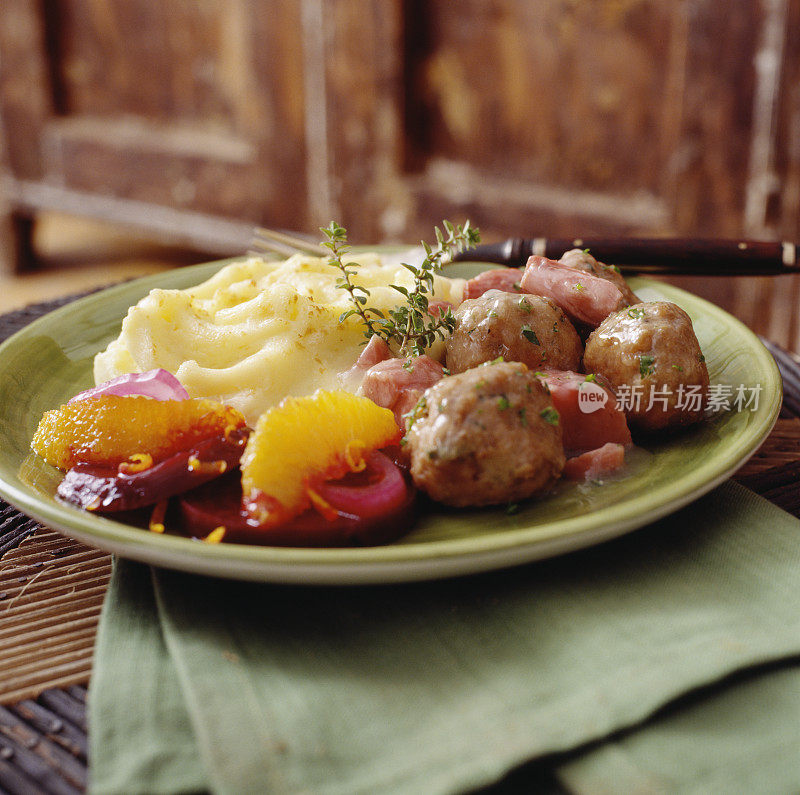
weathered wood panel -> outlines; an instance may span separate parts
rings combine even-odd
[[[321,204],[313,217],[317,225],[324,225],[335,216],[343,219],[354,240],[376,240],[401,235],[407,230],[409,203],[408,188],[402,170],[403,151],[401,27],[400,4],[374,0],[353,3],[348,0],[312,0],[306,5],[318,8],[323,29],[330,32],[317,55],[323,58],[326,124],[326,140],[319,144],[325,146],[328,159],[328,175],[317,174],[317,179],[327,186],[327,207]],[[308,19],[307,35],[312,38],[315,20]],[[307,66],[313,69],[316,61],[312,50]],[[309,106],[307,112],[310,117],[318,110]]]
[[[411,121],[421,149],[447,159],[457,159],[499,174],[577,188],[621,192],[628,190],[658,190],[663,161],[663,113],[670,100],[670,48],[677,5],[669,0],[639,1],[556,2],[521,3],[510,0],[471,0],[463,3],[415,2],[407,25],[410,36],[426,30],[428,39],[416,53],[414,81],[409,96]]]
[[[45,57],[43,21],[35,5],[28,0],[3,0],[0,10],[0,118],[4,127],[7,163],[15,175],[30,178],[41,178],[40,137],[44,125],[53,112]]]
[[[45,5],[54,102],[59,114],[48,120],[38,138],[42,148],[42,171],[46,180],[71,188],[189,210],[287,226],[305,226],[306,208],[302,35],[298,5],[232,0],[222,8],[216,3],[188,0],[161,5],[144,0],[113,0],[98,2],[55,0]]]

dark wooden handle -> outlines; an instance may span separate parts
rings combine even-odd
[[[770,275],[800,272],[796,248],[793,243],[765,241],[658,238],[512,238],[500,243],[479,246],[460,255],[461,260],[496,262],[511,266],[523,266],[530,255],[538,255],[556,260],[568,250],[575,248],[587,249],[599,261],[617,266],[624,271],[643,273],[712,275]]]

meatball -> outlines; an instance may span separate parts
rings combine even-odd
[[[428,389],[413,413],[406,438],[411,460],[411,473],[415,484],[435,500],[457,507],[499,504],[525,499],[546,489],[560,476],[565,460],[559,418],[546,387],[522,363],[499,362],[487,364],[444,379]]]
[[[611,315],[599,325],[587,341],[584,359],[585,371],[601,374],[611,382],[632,428],[648,432],[687,425],[701,420],[709,381],[705,360],[688,314],[674,303],[658,301],[640,303]]]
[[[629,305],[639,303],[640,300],[630,288],[625,279],[616,267],[598,262],[588,251],[579,249],[571,249],[560,258],[559,262],[574,269],[585,271],[614,284],[622,293],[625,303]]]
[[[465,300],[455,312],[456,325],[453,333],[446,343],[446,363],[451,372],[458,373],[499,357],[506,360],[523,362],[533,369],[577,370],[582,356],[582,345],[576,330],[564,313],[552,300],[537,295],[519,294],[490,290],[478,298]]]

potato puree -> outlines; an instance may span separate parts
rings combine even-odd
[[[353,316],[340,323],[339,316],[350,307],[348,294],[335,285],[340,272],[324,259],[298,254],[281,263],[252,258],[229,264],[204,283],[185,290],[154,290],[126,313],[120,336],[94,359],[94,377],[97,384],[125,373],[142,372],[159,367],[174,373],[192,397],[208,397],[238,408],[253,427],[261,413],[287,395],[298,396],[312,393],[318,388],[333,389],[347,386],[337,377],[353,365],[365,340],[359,319]],[[387,285],[394,283],[410,287],[414,276],[399,265],[382,264],[378,254],[358,254],[358,282],[370,290],[369,306],[385,311],[400,303],[402,296]],[[458,304],[462,297],[464,280],[436,276],[434,298]]]

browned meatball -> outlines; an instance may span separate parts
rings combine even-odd
[[[614,284],[620,291],[626,304],[632,304],[639,303],[640,299],[633,292],[620,272],[612,265],[608,265],[599,262],[587,251],[579,249],[571,249],[560,258],[559,262],[572,268],[585,271]]]
[[[709,381],[705,360],[688,314],[674,303],[658,301],[641,303],[608,316],[588,338],[584,358],[584,367],[587,372],[595,372],[606,377],[614,387],[632,428],[647,432],[691,424],[701,419]]]
[[[435,500],[454,506],[470,506],[498,504],[525,499],[546,489],[559,477],[565,462],[559,418],[546,387],[523,364],[500,362],[484,365],[446,378],[426,390],[415,412],[406,439],[411,458],[411,473],[415,483]]]
[[[534,369],[577,370],[582,356],[582,345],[575,328],[563,312],[551,299],[529,294],[517,294],[490,289],[480,297],[464,301],[455,312],[456,328],[446,344],[446,362],[451,372],[458,373],[499,357],[509,361],[520,361]]]

